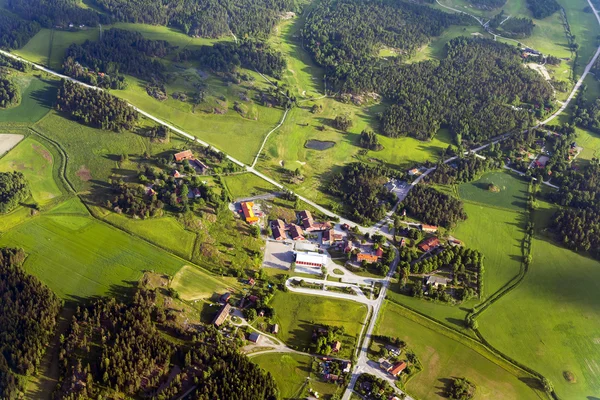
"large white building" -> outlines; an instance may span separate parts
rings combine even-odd
[[[321,254],[313,252],[296,252],[296,265],[308,267],[319,268],[326,266],[327,262],[327,257],[325,254]]]

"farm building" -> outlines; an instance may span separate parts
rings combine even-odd
[[[227,303],[230,299],[231,297],[231,293],[225,293],[220,297],[220,301],[223,303]]]
[[[389,369],[389,373],[394,376],[398,376],[407,366],[406,362],[399,362],[394,365],[390,371]]]
[[[241,205],[242,212],[247,223],[252,224],[256,224],[259,220],[259,218],[255,216],[254,212],[252,208],[255,204],[251,202],[242,202]]]
[[[438,228],[437,226],[423,224],[421,227],[422,231],[429,233],[433,233],[437,232]]]
[[[440,242],[438,238],[436,237],[432,237],[427,239],[426,239],[419,244],[418,247],[421,251],[426,252],[431,250],[439,246]]]
[[[274,324],[271,330],[272,333],[274,334],[278,334],[279,329],[279,325],[278,324]]]
[[[199,160],[193,158],[190,162],[191,166],[195,169],[197,173],[203,175],[207,173],[210,168],[210,167],[205,164]]]
[[[258,343],[258,342],[260,339],[261,335],[258,333],[254,332],[249,334],[248,340],[254,343]]]
[[[304,236],[303,235],[303,231],[301,227],[295,224],[290,224],[289,228],[289,232],[292,239],[295,240],[305,240]]]
[[[341,349],[341,342],[339,341],[335,341],[334,343],[333,341],[332,350],[334,352],[339,352]]]
[[[194,156],[191,150],[186,150],[175,154],[174,157],[174,158],[176,162],[180,162],[186,160],[190,160],[194,158]]]
[[[429,285],[431,284],[434,287],[442,286],[446,286],[448,282],[448,279],[446,278],[435,276],[431,275],[433,276],[428,276],[426,280],[426,284]]]
[[[312,267],[316,268],[320,268],[325,266],[327,262],[327,255],[311,252],[298,252],[296,255],[296,265]]]
[[[344,373],[349,373],[351,371],[352,365],[349,361],[344,361],[342,364],[342,368]]]
[[[300,222],[304,229],[308,229],[313,225],[314,221],[311,212],[307,210],[305,210],[298,213],[298,217]]]
[[[231,307],[229,304],[225,304],[218,313],[215,317],[213,321],[213,324],[218,327],[222,325],[226,320],[228,317],[230,313]]]
[[[379,363],[379,367],[384,371],[389,372],[393,367],[393,366],[389,361],[385,359],[381,359]]]
[[[279,219],[275,220],[277,221],[271,221],[271,228],[273,236],[275,240],[279,241],[287,239],[285,232],[285,225],[283,221]]]

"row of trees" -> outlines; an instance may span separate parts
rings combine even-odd
[[[57,94],[57,103],[56,107],[60,111],[67,113],[80,122],[90,126],[106,130],[111,130],[118,132],[125,130],[129,130],[136,126],[140,115],[124,101],[106,92],[85,87],[67,80],[63,80]]]
[[[161,1],[147,0],[97,0],[98,5],[116,20],[121,21],[176,27],[191,36],[212,37],[220,37],[228,34],[232,31],[239,36],[267,36],[277,23],[281,12],[295,8],[294,1],[290,0],[165,0]]]
[[[384,185],[392,175],[391,171],[384,167],[377,166],[373,167],[362,163],[353,163],[346,166],[343,171],[334,175],[331,180],[328,189],[330,193],[342,199],[346,210],[350,218],[361,223],[369,224],[383,218],[388,207],[395,200],[395,196],[385,190]]]
[[[21,96],[19,88],[12,80],[0,77],[0,108],[7,108],[15,106],[19,104],[21,100]]]
[[[431,187],[423,185],[415,185],[398,208],[399,213],[406,209],[408,215],[428,224],[439,225],[448,228],[455,226],[458,221],[466,220],[467,216],[465,212],[461,201],[446,194],[442,193]]]
[[[27,199],[31,195],[29,185],[24,175],[18,171],[13,172],[0,172],[0,213],[6,213],[11,211],[16,208],[19,204]]]
[[[78,309],[60,350],[60,381],[54,399],[94,398],[110,396],[113,390],[131,397],[175,398],[185,393],[192,399],[200,400],[241,398],[255,400],[275,400],[278,396],[278,390],[272,377],[239,353],[234,343],[226,339],[211,326],[202,327],[197,332],[177,331],[178,344],[166,338],[160,329],[164,318],[164,311],[157,306],[157,294],[154,290],[138,289],[131,304],[124,304],[112,299],[97,300],[91,306]]]
[[[33,36],[39,32],[40,26],[37,22],[25,21],[12,15],[7,14],[0,10],[0,48],[16,49],[25,45]]]
[[[23,383],[16,375],[31,375],[36,371],[56,326],[58,314],[62,306],[61,302],[51,290],[39,281],[36,277],[26,274],[22,268],[22,264],[25,259],[25,252],[21,249],[1,248],[0,253],[0,317],[1,324],[0,349],[0,399],[14,399],[22,397]]]

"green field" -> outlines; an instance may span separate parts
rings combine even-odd
[[[295,354],[288,354],[275,353],[271,354],[265,354],[252,357],[252,361],[257,364],[272,375],[276,382],[280,391],[281,400],[293,400],[304,398],[309,395],[308,388],[310,387],[321,395],[330,395],[343,390],[336,385],[322,382],[318,378],[311,373],[311,366],[312,360],[310,356]]]
[[[230,194],[233,199],[238,199],[267,194],[278,191],[279,189],[256,175],[249,173],[243,173],[245,174],[240,174],[225,176],[222,179]]]
[[[122,286],[130,286],[139,280],[144,270],[152,270],[173,275],[184,265],[184,261],[116,229],[88,217],[65,215],[42,215],[18,226],[0,236],[0,245],[21,247],[29,254],[25,264],[25,269],[39,278],[61,297],[74,300],[100,295],[119,295]]]
[[[233,292],[239,288],[235,278],[219,279],[210,274],[205,271],[193,266],[186,265],[179,270],[172,278],[171,285],[179,294],[183,300],[209,300],[217,295],[221,295],[226,292]]]
[[[504,171],[502,172],[493,172],[484,174],[481,178],[475,181],[459,185],[458,191],[461,199],[484,204],[509,210],[517,211],[521,211],[525,210],[527,203],[527,183],[515,175]],[[500,192],[493,192],[488,189],[491,183],[500,189]]]
[[[424,369],[410,380],[406,386],[408,393],[422,399],[444,399],[445,386],[452,377],[465,377],[477,384],[477,399],[544,399],[536,391],[531,389],[526,383],[530,378],[498,360],[491,354],[481,347],[467,339],[455,340],[456,335],[440,327],[434,330],[418,322],[423,319],[415,316],[409,317],[402,308],[391,303],[387,302],[376,328],[376,334],[397,337],[405,341],[422,362]]]
[[[29,75],[18,74],[12,79],[17,83],[21,90],[22,99],[20,105],[6,110],[0,110],[0,123],[34,123],[44,116],[53,106],[56,96],[56,88],[53,82],[43,80]]]
[[[43,205],[63,194],[54,179],[53,169],[55,166],[54,156],[43,144],[31,137],[29,137],[22,141],[6,155],[0,159],[0,172],[20,171],[24,174],[29,183],[34,201]]]
[[[539,201],[540,209],[535,211],[537,235],[533,243],[533,263],[521,285],[497,302],[479,317],[480,331],[499,350],[541,373],[552,382],[561,399],[582,398],[595,399],[600,393],[600,341],[598,333],[600,328],[600,262],[588,258],[558,246],[541,234],[553,209],[552,205]],[[568,382],[563,375],[567,372],[573,373],[576,382]]]
[[[280,326],[278,337],[288,345],[301,351],[308,351],[313,330],[320,324],[345,327],[346,335],[340,340],[343,346],[338,356],[350,358],[356,345],[357,338],[361,331],[367,310],[365,306],[357,303],[341,300],[302,294],[278,292],[273,298],[270,304],[275,310],[276,314],[275,320]]]

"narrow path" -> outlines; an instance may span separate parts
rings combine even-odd
[[[254,168],[267,142],[271,134],[281,127],[285,121],[287,116],[290,110],[291,109],[287,108],[286,109],[279,124],[274,128],[270,131],[268,133],[265,137],[262,143],[260,148],[255,156],[254,160],[250,168]]]

